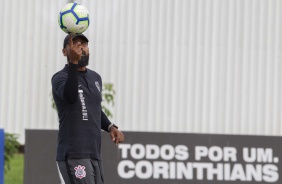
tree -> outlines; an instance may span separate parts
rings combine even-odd
[[[4,148],[5,146],[4,155],[4,159],[5,171],[6,173],[9,169],[10,171],[10,159],[13,158],[14,154],[19,152],[18,151],[20,146],[20,144],[17,139],[18,139],[18,136],[15,134],[5,133],[5,143]]]

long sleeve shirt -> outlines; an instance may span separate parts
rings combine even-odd
[[[57,154],[56,161],[65,160],[67,157],[77,159],[84,158],[101,159],[100,152],[101,154],[101,129],[108,131],[108,127],[111,123],[107,117],[101,109],[102,93],[102,81],[99,74],[89,69],[83,72],[79,72],[77,69],[77,65],[71,63],[65,66],[62,70],[56,73],[52,78],[52,94],[57,107],[59,119],[59,130],[58,139]]]

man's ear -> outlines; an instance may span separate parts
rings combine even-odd
[[[62,50],[63,55],[66,56],[67,56],[67,50],[68,49],[64,48]]]

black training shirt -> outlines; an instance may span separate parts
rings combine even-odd
[[[101,129],[108,131],[108,127],[111,123],[101,109],[102,93],[102,81],[100,75],[89,69],[84,72],[78,72],[76,64],[69,63],[71,64],[65,66],[62,70],[56,73],[52,78],[52,94],[57,107],[59,119],[59,126],[58,143],[56,160],[58,161],[65,160],[65,157],[77,159],[84,158],[101,159],[100,155],[101,145]]]

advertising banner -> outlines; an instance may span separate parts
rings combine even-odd
[[[58,170],[56,162],[56,156],[57,138],[58,130],[43,130],[25,129],[25,143],[24,166],[24,184],[61,184]]]
[[[282,137],[266,136],[225,135],[213,134],[192,134],[168,133],[124,132],[125,136],[125,142],[121,144],[116,145],[109,141],[108,134],[103,134],[102,152],[106,183],[125,184],[185,184],[189,183],[198,184],[220,184],[267,183],[282,184],[281,173],[282,166],[280,160],[282,153]]]

